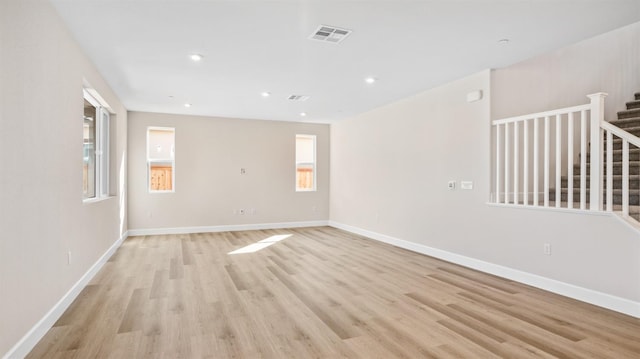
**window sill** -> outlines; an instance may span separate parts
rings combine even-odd
[[[111,198],[115,198],[117,196],[107,196],[105,197],[100,197],[85,199],[83,200],[83,204],[89,204],[96,203],[111,199]]]

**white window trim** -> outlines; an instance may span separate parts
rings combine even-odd
[[[83,88],[83,99],[87,101],[96,108],[96,147],[95,152],[96,158],[95,163],[96,171],[94,180],[95,190],[95,197],[83,198],[83,203],[89,203],[98,202],[110,198],[109,189],[110,168],[109,159],[110,125],[110,113],[108,104],[96,93],[94,89]]]
[[[294,178],[297,178],[297,170],[299,165],[308,165],[312,166],[313,174],[313,180],[312,178],[313,187],[310,189],[298,189],[297,182],[294,184],[296,192],[317,192],[317,136],[309,134],[296,134],[295,138],[296,142],[299,137],[305,138],[304,137],[308,138],[313,139],[313,162],[298,162],[297,159],[295,163],[294,174]]]
[[[147,167],[146,185],[148,193],[152,194],[171,193],[175,193],[176,188],[175,175],[176,171],[175,156],[175,127],[168,127],[148,126],[146,133],[146,140],[145,147]],[[171,150],[172,155],[171,159],[153,159],[153,160],[149,158],[149,136],[150,130],[173,131],[174,137],[174,144]],[[151,178],[151,163],[171,163],[172,167],[172,190],[152,190],[150,178]]]

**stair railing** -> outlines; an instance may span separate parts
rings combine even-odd
[[[606,137],[606,199],[606,211],[613,212],[613,136],[615,135],[622,140],[622,213],[625,217],[629,216],[629,144],[640,148],[640,139],[632,134],[612,124],[603,121],[600,125]]]
[[[551,194],[553,194],[553,208],[574,208],[574,191],[578,189],[579,210],[601,211],[602,197],[603,129],[608,129],[609,133],[613,133],[604,121],[604,104],[605,92],[588,95],[590,103],[577,106],[491,121],[495,136],[494,141],[495,161],[492,197],[492,202],[520,206],[551,207]],[[581,154],[578,169],[580,176],[579,186],[574,190],[574,166],[576,153]],[[562,181],[563,171],[567,179],[567,187],[566,196],[563,202],[562,189]],[[588,145],[593,153],[588,164],[586,154]],[[554,179],[555,190],[551,192],[550,178]],[[590,171],[589,190],[587,190],[587,170]],[[589,197],[589,205],[587,209],[587,197]]]

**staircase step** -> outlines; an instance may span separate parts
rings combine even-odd
[[[636,101],[631,101],[626,103],[626,106],[628,110],[632,109],[636,109],[640,108],[640,100],[634,100]]]
[[[613,149],[622,149],[622,143],[623,143],[622,139],[618,137],[614,137],[613,142]],[[631,144],[629,145],[630,149],[635,148],[635,146]],[[604,147],[605,149],[606,147],[606,138],[605,136]],[[625,130],[627,130],[626,128]],[[639,135],[638,137],[640,137]]]
[[[640,174],[640,161],[630,161],[629,172],[630,175],[636,175]],[[622,162],[613,162],[613,175],[622,175]],[[574,175],[578,175],[581,173],[579,165],[574,165]],[[587,161],[586,171],[587,169],[587,175],[590,174],[590,165]]]
[[[622,119],[635,117],[639,117],[640,115],[640,108],[636,109],[635,109],[620,111],[617,113],[618,117],[618,119]]]
[[[636,136],[640,136],[640,125],[636,126],[633,126],[625,127],[624,130]],[[616,137],[614,138],[614,142],[616,138],[620,140],[620,138]],[[640,109],[638,109],[639,110],[640,112]]]
[[[608,122],[616,126],[624,129],[630,127],[640,127],[640,117],[630,117],[632,118],[620,119],[616,119]]]
[[[629,152],[629,160],[632,161],[639,161],[640,159],[640,148],[630,147]],[[613,152],[613,162],[620,162],[622,161],[623,153],[622,149],[614,149]],[[591,158],[591,156],[589,152],[587,155],[587,162],[589,162]],[[604,159],[606,160],[606,150]]]
[[[640,205],[640,190],[636,189],[629,189],[629,204],[635,206]],[[622,204],[622,189],[613,189],[613,204]],[[568,189],[562,187],[561,192],[561,201],[566,202],[568,198]],[[573,192],[574,201],[579,203],[580,199],[580,189],[574,189]],[[555,201],[555,189],[550,189],[549,198],[550,200]],[[590,200],[589,189],[587,189],[586,198],[587,202]],[[605,201],[606,204],[606,198]]]
[[[629,175],[629,188],[640,188],[640,174],[634,175]],[[622,189],[622,175],[613,175],[613,189]],[[580,175],[575,175],[573,179],[573,188],[575,189],[580,187]],[[568,188],[568,181],[565,175],[561,179],[561,184],[562,188]],[[588,189],[590,185],[590,180],[588,175],[586,179],[586,185]],[[606,175],[603,181],[603,185],[606,185]]]

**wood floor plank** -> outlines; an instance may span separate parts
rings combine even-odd
[[[27,357],[32,358],[287,358],[632,358],[640,358],[640,320],[504,279],[465,268],[329,227],[306,228],[129,237]],[[276,235],[290,236],[256,252],[235,254],[228,253]]]

